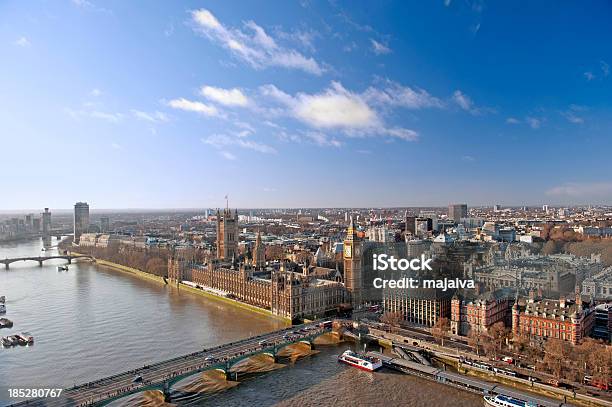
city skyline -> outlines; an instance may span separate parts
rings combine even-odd
[[[612,7],[600,2],[585,8],[578,4],[493,4],[482,1],[445,1],[423,4],[385,3],[355,8],[344,2],[315,2],[278,3],[272,16],[257,2],[237,6],[206,1],[143,7],[145,3],[102,2],[77,0],[61,2],[4,2],[0,7],[0,52],[7,57],[0,70],[0,132],[4,151],[1,184],[17,193],[2,194],[0,212],[22,208],[68,208],[83,198],[97,208],[170,209],[225,208],[224,194],[229,194],[232,208],[349,208],[425,206],[443,207],[461,201],[470,207],[499,204],[506,206],[612,204],[612,162],[607,158],[612,147],[610,50],[606,43],[612,32],[608,23]]]

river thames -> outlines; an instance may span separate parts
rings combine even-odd
[[[35,337],[35,345],[26,347],[0,348],[0,387],[4,392],[0,397],[0,405],[8,405],[5,388],[10,387],[68,387],[206,348],[281,328],[286,325],[281,321],[151,281],[145,280],[83,261],[73,263],[67,271],[57,271],[57,266],[66,262],[60,260],[45,262],[41,268],[36,262],[13,263],[8,271],[0,270],[0,295],[6,295],[6,317],[14,322],[13,328],[0,330],[2,336],[28,331]],[[444,386],[385,370],[375,373],[364,372],[337,363],[336,357],[347,345],[321,347],[320,353],[299,360],[275,371],[249,378],[228,391],[195,399],[185,404],[197,404],[237,406],[343,405],[482,406],[481,397]],[[0,258],[57,254],[56,248],[41,253],[42,241],[32,241],[0,245]]]

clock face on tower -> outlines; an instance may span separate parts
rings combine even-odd
[[[344,249],[344,257],[349,258],[353,257],[352,256],[352,249],[351,245],[345,244]]]

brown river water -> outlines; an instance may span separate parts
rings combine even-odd
[[[206,348],[281,328],[282,322],[197,295],[84,262],[71,264],[68,272],[57,272],[57,265],[63,261],[48,261],[41,268],[34,262],[11,265],[10,271],[0,270],[0,295],[6,295],[7,317],[15,322],[13,328],[0,331],[2,336],[28,331],[35,337],[35,345],[27,347],[0,348],[0,406],[10,404],[5,391],[10,387],[67,387]],[[320,338],[311,351],[304,343],[285,348],[276,363],[264,354],[234,366],[230,381],[219,370],[198,374],[179,381],[172,390],[172,405],[252,406],[429,406],[444,407],[483,406],[482,397],[385,369],[374,373],[365,372],[337,362],[336,356],[355,343],[339,343],[332,338]],[[41,253],[42,242],[36,241],[0,245],[0,258],[54,254],[53,250]],[[160,392],[151,391],[115,401],[114,405],[153,406],[168,405]],[[233,380],[238,372],[238,381]]]

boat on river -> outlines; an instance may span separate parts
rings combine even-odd
[[[484,396],[484,405],[491,407],[537,407],[537,404],[500,394],[495,396]]]
[[[10,320],[6,318],[0,318],[0,329],[5,328],[10,328],[13,326],[13,322]]]
[[[345,352],[338,357],[338,361],[342,362],[360,369],[372,372],[377,370],[383,366],[382,361],[375,357],[366,356],[366,355],[354,352],[350,350],[346,350]]]

